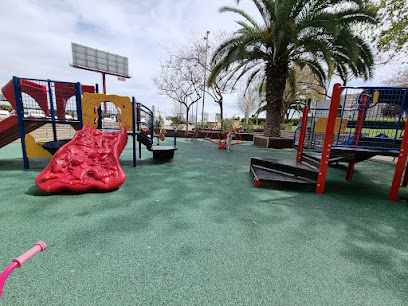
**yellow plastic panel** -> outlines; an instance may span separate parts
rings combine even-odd
[[[126,127],[128,131],[131,131],[133,126],[132,113],[132,105],[131,101],[129,97],[113,95],[98,94],[90,93],[83,93],[82,102],[82,109],[83,123],[91,126],[97,129],[97,125],[98,117],[97,110],[102,102],[112,102],[119,110],[117,120],[118,120],[120,127]]]
[[[347,123],[347,119],[343,119],[342,122],[341,126],[340,128],[341,118],[336,118],[335,126],[334,129],[334,133],[345,133],[346,131]],[[318,118],[316,130],[316,133],[325,133],[326,129],[327,123],[328,118],[322,117],[320,118]]]
[[[373,97],[373,103],[377,103],[379,98],[379,91],[375,91]]]
[[[42,147],[42,143],[35,143],[34,137],[32,136],[33,135],[27,134],[25,138],[25,142],[26,148],[27,158],[52,158],[53,156],[52,154]]]

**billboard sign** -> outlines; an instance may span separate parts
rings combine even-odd
[[[71,43],[72,47],[72,55],[73,59],[72,66],[74,67],[116,76],[126,78],[130,78],[128,70],[128,58],[82,45],[74,43]]]

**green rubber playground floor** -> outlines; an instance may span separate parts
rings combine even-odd
[[[33,246],[37,240],[45,241],[49,248],[11,273],[4,287],[1,305],[408,305],[408,188],[401,188],[398,201],[394,203],[387,201],[394,169],[392,165],[369,161],[357,163],[352,183],[345,180],[346,166],[329,168],[325,195],[315,195],[312,188],[253,188],[253,176],[249,172],[250,156],[285,158],[296,158],[293,149],[278,150],[261,148],[249,143],[233,146],[230,154],[207,141],[179,139],[174,159],[168,163],[156,163],[145,149],[136,169],[132,167],[132,151],[129,144],[120,158],[128,179],[118,190],[108,193],[90,193],[75,195],[45,195],[37,191],[34,180],[45,164],[35,161],[31,170],[23,171],[20,144],[15,143],[0,149],[0,270],[6,268],[12,260]]]

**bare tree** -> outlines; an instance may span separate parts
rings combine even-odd
[[[239,96],[237,100],[237,104],[240,110],[244,113],[245,117],[245,121],[247,125],[248,123],[250,113],[254,111],[259,104],[257,97],[257,95],[259,99],[259,96],[255,90],[251,89],[246,92],[245,92],[240,95]]]
[[[210,36],[210,40],[208,36],[204,39],[196,34],[189,35],[189,47],[187,53],[188,58],[196,61],[201,67],[202,74],[208,77],[213,69],[213,64],[208,61],[212,55],[211,53],[212,47],[218,45],[227,35],[224,33],[217,33]],[[220,107],[221,123],[222,125],[223,117],[223,99],[225,94],[234,91],[234,82],[229,82],[232,80],[227,78],[229,76],[227,71],[223,71],[217,76],[211,84],[207,84],[207,78],[205,81],[207,85],[201,88],[205,89],[205,93],[209,95]]]
[[[159,94],[164,95],[179,103],[185,107],[186,115],[186,129],[189,130],[189,112],[194,103],[200,100],[202,91],[203,77],[200,72],[200,66],[198,62],[188,57],[185,50],[179,49],[176,53],[170,54],[169,59],[162,63],[160,73],[152,80],[159,90]]]
[[[207,81],[204,76],[209,76],[213,68],[207,61],[212,55],[207,53],[212,46],[198,34],[190,34],[187,38],[187,43],[172,50],[165,48],[168,54],[168,58],[165,62],[161,63],[161,69],[158,75],[154,79],[154,83],[159,90],[159,93],[168,97],[184,106],[186,115],[187,127],[188,130],[189,115],[193,105],[199,101],[203,96],[205,87],[205,94],[207,94],[220,106],[221,122],[223,119],[223,98],[226,93],[232,91],[231,79],[226,80],[227,72],[219,74],[211,85],[207,85]],[[217,44],[226,34],[217,34],[211,43]]]
[[[408,87],[408,67],[404,67],[404,68],[394,73],[390,78],[386,80],[386,84],[390,86],[401,87]]]

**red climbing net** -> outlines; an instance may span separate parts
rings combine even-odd
[[[242,137],[241,136],[238,130],[232,122],[231,123],[229,131],[223,131],[221,130],[221,126],[217,122],[213,124],[211,128],[206,135],[204,139],[216,144],[217,144],[219,149],[224,149],[228,146],[227,141],[227,137],[229,132],[233,133],[232,134],[232,140],[230,145],[234,145],[243,143]]]

